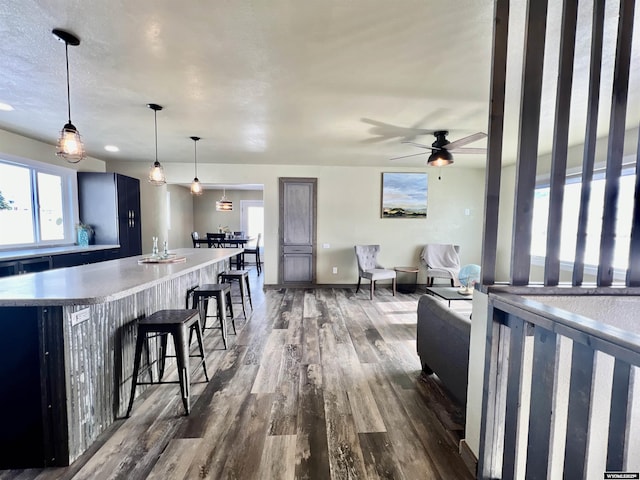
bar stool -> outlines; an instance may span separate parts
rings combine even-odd
[[[227,272],[223,272],[218,275],[218,282],[229,282],[238,281],[239,285],[243,312],[245,320],[247,317],[245,307],[246,300],[248,300],[252,310],[253,310],[250,288],[249,277],[249,272],[246,270],[231,270]]]
[[[217,327],[207,327],[206,322],[208,317],[214,317],[219,318],[224,348],[227,349],[227,328],[226,324],[227,318],[227,309],[232,320],[233,332],[236,335],[236,330],[232,303],[231,300],[231,289],[230,284],[220,283],[218,284],[207,284],[190,288],[187,292],[187,298],[186,302],[188,308],[189,297],[192,298],[191,308],[199,310],[202,323],[202,330],[209,328],[219,328]],[[211,298],[216,298],[217,316],[207,315],[208,309],[208,303]]]
[[[205,357],[199,311],[194,309],[181,309],[177,310],[160,310],[138,322],[136,346],[135,350],[131,394],[126,416],[129,417],[134,402],[136,385],[154,384],[150,366],[144,367],[150,371],[150,382],[138,382],[138,377],[143,346],[149,351],[148,339],[161,336],[161,349],[159,361],[159,379],[158,384],[169,383],[179,383],[183,403],[187,416],[190,412],[190,380],[189,357],[197,357],[201,359],[198,363],[202,365],[206,382],[210,381],[206,369]],[[179,381],[162,381],[167,353],[167,338],[169,334],[173,336]],[[200,355],[190,355],[187,340],[187,332],[193,330],[196,334]]]

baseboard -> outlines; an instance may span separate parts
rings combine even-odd
[[[467,440],[463,439],[459,442],[459,453],[462,458],[464,463],[469,470],[473,475],[475,479],[477,475],[477,468],[478,460],[466,441]]]

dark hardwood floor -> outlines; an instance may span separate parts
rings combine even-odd
[[[434,377],[421,378],[415,342],[417,294],[392,296],[389,290],[377,288],[375,300],[370,301],[367,287],[356,295],[354,289],[302,289],[264,290],[254,268],[252,272],[253,311],[248,320],[237,319],[238,335],[230,335],[229,350],[223,350],[219,330],[207,330],[205,338],[210,381],[206,383],[198,373],[192,386],[192,414],[184,417],[177,385],[152,386],[136,398],[131,418],[117,421],[86,454],[67,468],[0,471],[0,480],[105,479],[332,479],[473,479],[456,449],[463,432],[464,412],[451,402]]]

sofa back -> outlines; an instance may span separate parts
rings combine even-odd
[[[417,312],[417,350],[423,366],[427,366],[431,370],[436,373],[445,386],[457,400],[466,405],[468,379],[469,350],[471,323],[470,319],[450,309],[446,303],[430,295],[423,295],[419,300]]]

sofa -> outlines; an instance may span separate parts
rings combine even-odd
[[[450,393],[464,406],[466,406],[469,362],[469,353],[471,322],[470,318],[460,314],[449,308],[446,303],[431,295],[423,295],[419,301],[417,311],[417,352],[420,358],[424,375],[436,374]]]

